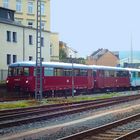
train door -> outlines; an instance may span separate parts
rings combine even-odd
[[[97,88],[102,89],[104,89],[104,70],[98,70],[97,74],[98,73],[96,80],[97,78],[98,83],[97,84]]]
[[[140,72],[136,72],[136,76],[135,80],[136,82],[135,81],[136,85],[136,86],[140,86]]]
[[[130,79],[131,85],[132,87],[136,87],[136,72],[130,72]]]
[[[97,89],[97,70],[93,70],[92,74],[93,78],[92,83],[93,81],[93,88]]]
[[[88,69],[88,89],[93,89],[94,88],[93,75],[91,68],[89,71]]]

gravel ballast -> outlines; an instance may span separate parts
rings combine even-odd
[[[102,114],[106,112],[112,111],[117,109],[121,109],[129,107],[140,104],[140,100],[135,100],[137,101],[132,101],[128,103],[122,103],[118,105],[114,105],[109,107],[105,107],[103,108],[86,111],[79,113],[74,114],[60,117],[51,119],[44,121],[39,122],[31,123],[27,125],[22,125],[18,127],[14,127],[6,129],[1,129],[0,132],[0,139],[4,139],[4,137],[8,136],[12,138],[11,134],[12,135],[15,136],[21,132],[23,134],[27,132],[29,132],[34,129],[37,130],[39,129],[37,128],[46,128],[46,131],[39,133],[41,134],[37,133],[36,135],[32,134],[32,136],[26,137],[22,136],[24,137],[24,140],[31,140],[36,138],[39,139],[46,140],[44,139],[51,140],[55,140],[65,136],[69,135],[82,131],[92,128],[94,128],[116,120],[121,119],[127,116],[134,115],[132,114],[140,113],[140,107],[136,107],[126,111],[113,113],[107,114],[103,116],[94,117],[102,113]],[[59,127],[54,127],[53,129],[49,129],[49,127],[52,127],[57,125],[59,125]],[[91,118],[86,120],[86,118],[89,118],[90,116]],[[65,123],[67,123],[67,125],[62,125]],[[74,123],[70,123],[74,121],[76,122]],[[78,120],[81,119],[81,121]]]

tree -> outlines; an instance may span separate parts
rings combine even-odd
[[[59,60],[61,61],[65,61],[67,59],[67,55],[64,49],[62,47],[59,51]]]

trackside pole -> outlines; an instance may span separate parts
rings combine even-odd
[[[37,20],[36,35],[36,69],[35,74],[36,72],[35,87],[35,99],[41,101],[42,99],[42,57],[41,42],[41,29],[42,31],[41,26],[41,0],[37,0]]]

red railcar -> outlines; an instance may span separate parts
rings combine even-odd
[[[42,65],[42,70],[43,76],[42,74],[43,93],[51,94],[55,92],[57,94],[60,90],[61,92],[59,93],[64,93],[61,91],[71,91],[72,87],[72,78],[74,83],[73,85],[75,90],[83,91],[101,90],[112,90],[129,88],[130,86],[130,81],[129,72],[127,69],[114,67],[102,66],[90,66],[78,64],[63,63],[55,62],[43,62]],[[15,90],[33,93],[35,92],[35,62],[19,62],[12,64],[9,66],[7,82],[7,89],[10,90]]]
[[[94,85],[93,86],[92,70],[89,66],[78,64],[73,64],[53,62],[43,62],[42,67],[43,76],[42,78],[43,88],[43,92],[50,93],[54,93],[54,92],[70,90],[72,89],[72,79],[73,77],[74,85],[74,89],[77,90],[88,90],[93,89]],[[18,62],[13,64],[12,64],[9,66],[7,82],[7,86],[8,90],[12,90],[25,91],[34,93],[35,91],[35,62]],[[72,76],[72,72],[73,70],[73,74]]]
[[[130,88],[130,78],[129,73],[127,69],[115,67],[103,66],[91,66],[93,70],[94,80],[94,88],[97,89],[104,90],[108,90],[125,89]]]

